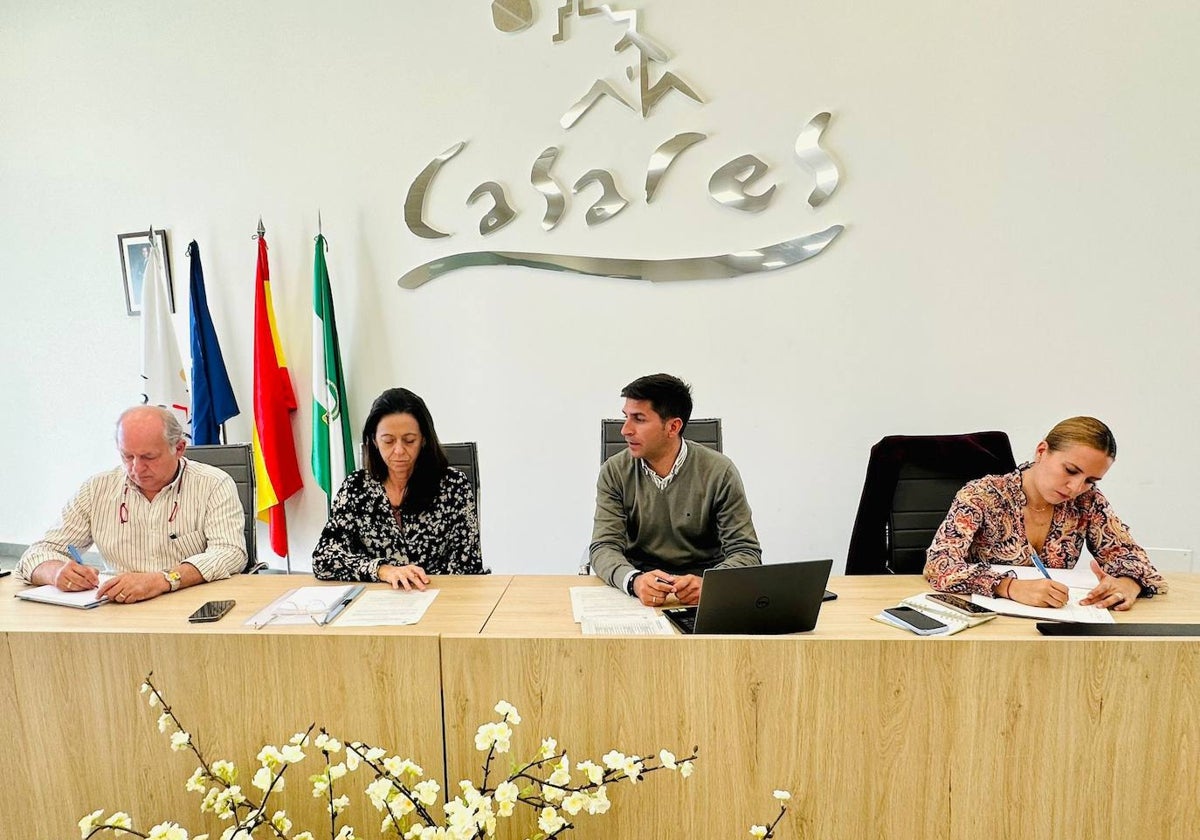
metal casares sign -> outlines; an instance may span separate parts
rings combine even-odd
[[[727,278],[786,267],[819,255],[845,228],[839,223],[824,229],[760,247],[724,254],[663,259],[643,259],[487,250],[456,253],[418,265],[400,277],[399,286],[411,289],[459,268],[487,265],[514,265],[592,275],[655,281]],[[703,105],[705,100],[680,76],[663,68],[672,55],[641,29],[638,10],[620,10],[609,4],[590,7],[585,0],[568,0],[557,8],[558,27],[552,41],[557,44],[568,40],[570,18],[600,17],[623,28],[613,52],[635,51],[636,62],[625,73],[635,88],[627,94],[607,79],[599,78],[559,118],[562,129],[571,130],[600,100],[608,98],[644,118],[671,92]],[[708,194],[724,207],[743,212],[759,213],[769,206],[777,188],[774,184],[756,194],[749,191],[768,172],[769,166],[754,154],[744,154],[716,168],[709,177]],[[795,159],[814,179],[807,203],[816,210],[838,189],[839,166],[819,143],[832,115],[824,111],[811,118],[795,139]],[[404,206],[405,225],[417,237],[436,239],[451,236],[435,228],[425,219],[425,200],[440,169],[464,149],[467,141],[460,141],[433,158],[410,184]],[[595,168],[580,175],[570,189],[576,195],[596,184],[602,193],[584,214],[588,227],[607,223],[629,205],[610,170]],[[551,170],[561,149],[552,145],[536,156],[530,174],[530,184],[545,200],[542,229],[552,231],[563,218],[568,200]],[[647,164],[644,191],[646,203],[651,203],[669,169],[683,152],[708,138],[703,132],[685,132],[670,137],[656,147]],[[479,221],[479,235],[489,236],[518,217],[503,186],[494,181],[484,181],[469,194],[468,205],[489,196],[492,206]],[[495,0],[492,5],[494,25],[502,32],[520,32],[534,22],[530,0]]]

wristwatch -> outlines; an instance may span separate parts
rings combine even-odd
[[[172,570],[163,570],[162,574],[168,582],[170,588],[169,592],[175,592],[180,588],[181,580],[181,575],[178,571]]]

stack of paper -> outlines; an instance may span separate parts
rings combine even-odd
[[[583,635],[674,635],[669,623],[655,609],[643,605],[635,599],[611,587],[571,587],[570,591],[574,620],[580,624]]]

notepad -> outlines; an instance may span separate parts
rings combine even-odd
[[[420,621],[438,594],[438,589],[429,589],[422,591],[400,591],[388,589],[378,589],[364,593],[336,619],[335,624],[339,627],[398,626],[416,625]]]
[[[15,597],[25,600],[82,609],[91,609],[108,602],[107,597],[97,600],[97,589],[86,590],[79,592],[67,592],[59,589],[53,585],[43,585],[16,592]],[[101,573],[99,577],[98,586],[103,584],[114,575]]]

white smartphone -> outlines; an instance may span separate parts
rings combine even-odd
[[[886,609],[885,612],[901,623],[908,629],[919,635],[930,635],[946,629],[947,625],[913,608],[905,606],[900,606]]]

